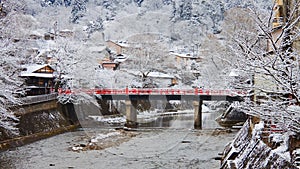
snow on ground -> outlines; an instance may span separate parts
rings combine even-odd
[[[93,138],[91,139],[91,143],[96,143],[106,138],[120,135],[120,132],[111,132],[109,133],[103,134],[101,133],[97,135]]]
[[[88,140],[86,132],[95,132],[99,134],[107,134],[107,131],[100,129],[91,129],[91,131],[79,131],[66,133],[27,145],[14,150],[0,153],[0,158],[1,168],[29,168],[33,169],[42,168],[87,168],[92,169],[104,168],[108,169],[121,168],[127,169],[152,168],[219,168],[220,161],[214,160],[218,153],[222,151],[225,144],[232,140],[236,132],[229,133],[215,130],[190,130],[186,129],[174,130],[155,130],[144,132],[136,132],[138,135],[120,144],[104,149],[84,151],[71,151],[67,147],[72,147]],[[108,142],[115,142],[114,137],[108,137]],[[113,133],[117,131],[109,131]]]
[[[99,122],[103,122],[109,124],[121,124],[126,122],[126,120],[125,116],[117,117],[113,117],[97,116],[90,116],[88,117],[94,120]]]

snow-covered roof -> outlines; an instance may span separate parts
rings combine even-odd
[[[183,53],[169,52],[172,54],[176,56],[178,56],[184,58],[195,58],[195,56],[194,56],[189,53]]]
[[[93,47],[89,47],[89,50],[92,52],[101,52],[105,50],[106,48],[106,46],[91,46]]]
[[[124,42],[118,42],[117,44],[122,47],[130,47],[130,45],[128,43]]]
[[[48,53],[52,51],[48,48],[49,49],[43,49],[39,50],[39,54],[35,57],[40,57],[47,54]]]
[[[147,75],[150,77],[163,78],[167,78],[171,79],[175,77],[164,73],[158,72],[151,72]]]
[[[122,54],[123,55],[117,55],[114,60],[114,62],[121,63],[127,60],[129,58],[127,56]]]
[[[54,77],[53,74],[41,73],[21,73],[21,77],[36,77],[49,78],[53,78]]]
[[[34,35],[42,37],[43,36],[43,32],[42,34],[41,30],[33,30],[35,31],[31,31],[31,33],[29,34]]]
[[[64,29],[60,30],[60,32],[74,32],[72,30],[68,29]]]
[[[172,79],[176,77],[174,76],[160,72],[148,72],[150,73],[146,76],[156,78],[161,78]],[[128,73],[138,76],[142,76],[142,73],[139,71],[127,70]]]
[[[233,68],[229,74],[230,77],[234,77],[239,76],[238,70],[234,69]]]
[[[118,45],[122,47],[129,47],[130,45],[125,41],[118,41],[112,40],[108,40],[108,42],[111,42]]]
[[[53,74],[51,73],[34,73],[34,72],[47,66],[51,67],[54,71],[55,70],[52,66],[48,64],[44,64],[40,65],[39,64],[36,64],[32,65],[23,65],[23,68],[26,68],[26,70],[21,72],[20,76],[23,77],[38,77],[49,78],[53,78]]]

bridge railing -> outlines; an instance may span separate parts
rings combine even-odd
[[[224,90],[218,90],[198,89],[199,88],[193,89],[179,89],[159,88],[127,88],[119,89],[107,88],[105,89],[84,89],[64,90],[60,90],[59,93],[62,94],[69,94],[74,93],[74,94],[82,92],[90,94],[107,95],[216,95],[237,96],[244,95],[247,93],[246,92],[239,90],[230,90],[232,89]]]

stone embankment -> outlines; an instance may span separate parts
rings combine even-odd
[[[282,131],[274,130],[273,131],[264,124],[262,123],[254,122],[255,120],[250,119],[246,121],[243,127],[236,136],[234,140],[226,146],[224,151],[222,154],[221,165],[220,169],[234,169],[239,168],[248,169],[253,168],[292,169],[297,169],[297,166],[295,166],[294,158],[292,152],[296,149],[300,148],[299,142],[299,138],[292,136],[288,137],[288,141],[284,140],[278,141],[272,141],[272,137],[277,136],[283,136],[284,134]]]
[[[19,131],[19,135],[15,135],[5,129],[0,127],[0,151],[3,150],[13,148],[20,146],[42,139],[49,137],[68,131],[75,129],[83,125],[89,126],[90,124],[94,125],[93,121],[89,120],[89,116],[96,116],[109,115],[120,114],[119,109],[122,111],[126,106],[121,102],[113,103],[107,100],[98,99],[96,104],[90,102],[86,102],[79,104],[74,104],[70,103],[64,104],[59,103],[57,99],[57,94],[50,94],[48,95],[41,95],[37,96],[25,97],[22,100],[22,105],[17,106],[13,106],[10,108],[19,119],[18,124],[16,127]],[[136,103],[136,107],[141,104],[143,105],[142,107],[148,108],[145,103]]]
[[[69,104],[63,105],[57,102],[55,95],[44,95],[42,96],[29,98],[23,102],[24,104],[20,106],[11,107],[11,109],[19,119],[17,127],[19,131],[19,135],[13,135],[8,131],[0,127],[0,150],[10,149],[42,139],[56,135],[61,133],[75,129],[79,126],[79,124],[74,108],[73,104]]]

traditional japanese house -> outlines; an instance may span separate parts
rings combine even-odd
[[[54,80],[55,78],[53,73],[55,72],[55,69],[51,66],[49,64],[39,65],[35,64],[37,65],[30,65],[25,67],[21,73],[21,75],[19,75],[27,80],[25,80],[26,90],[27,91],[26,95],[30,96],[34,95],[49,94],[53,91],[54,85]]]

